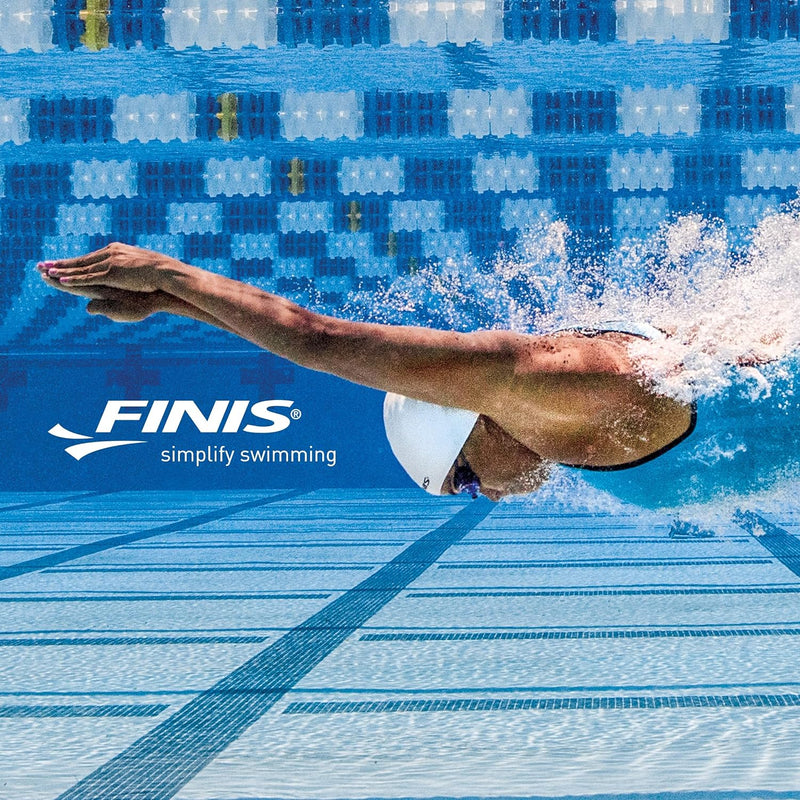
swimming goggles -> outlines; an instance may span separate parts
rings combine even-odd
[[[456,494],[467,493],[471,495],[472,499],[477,499],[480,492],[481,485],[480,480],[471,467],[462,453],[459,453],[453,475],[452,482],[453,489]]]

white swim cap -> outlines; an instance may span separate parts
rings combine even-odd
[[[432,404],[388,392],[385,399],[383,412],[386,434],[394,455],[415,483],[432,495],[439,495],[444,480],[475,425],[479,415],[475,412]]]

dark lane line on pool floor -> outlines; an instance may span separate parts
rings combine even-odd
[[[775,584],[777,585],[707,586],[658,587],[646,588],[639,587],[625,588],[602,587],[561,589],[530,589],[522,588],[498,589],[416,590],[405,595],[409,599],[451,598],[455,597],[472,598],[495,597],[499,598],[520,597],[571,597],[642,596],[737,595],[788,594],[800,594],[800,586],[793,584]]]
[[[12,596],[0,596],[0,605],[20,603],[61,603],[140,602],[185,602],[222,601],[301,600],[326,599],[331,593],[345,591],[345,588],[320,591],[289,591],[225,593],[219,592],[180,592],[144,593],[94,594],[46,596],[32,592],[26,595]]]
[[[489,515],[494,505],[485,499],[468,504],[446,522],[423,536],[380,569],[284,635],[191,701],[122,752],[62,794],[58,800],[108,800],[112,798],[135,798],[139,800],[168,800],[264,714],[315,667],[437,560],[450,546],[464,537]]]
[[[512,569],[601,568],[633,568],[675,566],[713,566],[770,564],[774,559],[766,558],[746,558],[724,557],[713,559],[689,559],[683,558],[661,559],[646,558],[634,559],[581,559],[507,561],[475,561],[449,562],[437,565],[438,570]]]
[[[220,520],[244,511],[291,499],[307,493],[303,490],[296,489],[269,497],[242,503],[187,518],[179,521],[140,531],[106,538],[62,550],[37,558],[10,565],[0,567],[0,581],[38,571],[123,545],[166,534],[183,531],[204,524]]]
[[[800,627],[752,627],[748,628],[698,628],[615,630],[575,630],[448,632],[406,633],[368,633],[358,636],[358,642],[454,642],[477,641],[539,641],[684,638],[694,639],[800,636]],[[152,636],[132,635],[110,636],[61,636],[57,637],[7,636],[3,634],[0,638],[0,647],[107,646],[139,646],[217,644],[249,644],[266,642],[272,637],[265,635],[166,635]]]
[[[125,646],[129,647],[138,646],[220,644],[249,644],[266,642],[270,637],[266,636],[232,636],[184,635],[182,636],[119,636],[39,638],[22,637],[12,638],[4,638],[0,635],[0,647],[38,647],[67,646],[71,647],[80,646]]]
[[[671,708],[676,709],[707,708],[751,708],[784,707],[795,708],[800,706],[800,695],[791,693],[781,694],[689,695],[641,696],[615,696],[524,698],[448,698],[401,700],[335,701],[312,701],[291,703],[284,709],[283,714],[404,713],[482,711],[575,710],[626,710]]]
[[[47,500],[43,500],[0,507],[0,513],[14,511],[18,511],[76,501],[94,498],[111,494],[116,494],[117,491],[107,490],[70,495]]]
[[[166,704],[129,704],[101,705],[72,704],[70,705],[0,705],[0,718],[49,718],[72,717],[152,717],[160,715],[170,706]]]
[[[753,536],[755,540],[771,553],[788,569],[794,574],[800,577],[800,540],[796,537],[752,511],[738,511],[734,518],[737,523]]]
[[[546,640],[679,638],[709,638],[765,636],[800,636],[800,627],[771,628],[767,627],[729,628],[709,628],[644,629],[615,629],[585,630],[563,629],[536,631],[496,631],[450,632],[390,633],[368,633],[360,636],[358,641],[375,642],[399,641],[408,642],[457,641]],[[0,647],[4,640],[0,639]]]

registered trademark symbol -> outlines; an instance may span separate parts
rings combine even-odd
[[[290,411],[290,415],[293,420],[297,420],[301,418],[302,414],[300,410],[300,409],[295,408]]]

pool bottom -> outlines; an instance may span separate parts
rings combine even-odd
[[[800,686],[796,679],[798,581],[788,559],[733,522],[716,524],[711,537],[675,539],[670,516],[562,510],[548,515],[519,502],[488,503],[429,498],[416,491],[318,491],[306,492],[143,492],[2,495],[0,513],[5,523],[0,650],[0,725],[6,745],[1,756],[7,798],[82,797],[277,798],[659,795],[694,793],[715,797],[792,796],[798,772],[795,735]],[[793,543],[796,514],[790,507],[767,520]]]

